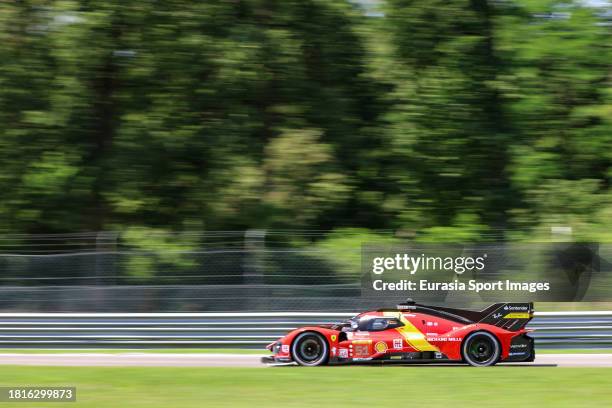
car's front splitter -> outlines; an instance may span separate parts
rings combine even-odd
[[[297,364],[288,358],[276,358],[273,356],[263,356],[265,357],[261,357],[261,363],[271,366],[275,366],[292,365]]]

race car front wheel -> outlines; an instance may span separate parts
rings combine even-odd
[[[325,364],[328,359],[328,346],[326,340],[319,333],[313,332],[304,332],[296,337],[292,344],[291,353],[294,361],[303,366],[316,366]]]
[[[480,331],[479,332],[471,333],[465,340],[462,347],[462,356],[466,362],[473,366],[490,366],[495,364],[499,359],[501,351],[500,345],[497,339],[491,333]]]

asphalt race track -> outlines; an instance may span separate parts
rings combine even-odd
[[[21,354],[13,353],[0,353],[0,365],[33,365],[56,366],[147,366],[198,367],[267,367],[260,362],[260,355],[220,354],[184,354],[146,353],[132,352],[111,354],[90,352],[90,353]],[[534,363],[518,363],[500,364],[504,366],[533,366],[584,367],[612,367],[612,354],[543,354],[537,357]]]

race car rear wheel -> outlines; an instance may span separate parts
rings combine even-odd
[[[473,366],[490,366],[495,364],[499,360],[501,349],[499,342],[491,333],[481,331],[470,334],[465,340],[462,347],[462,356],[467,363]]]
[[[325,364],[328,359],[328,345],[323,336],[315,332],[304,332],[297,336],[292,343],[291,352],[294,361],[303,366],[316,366]]]

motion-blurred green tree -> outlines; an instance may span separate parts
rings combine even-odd
[[[602,238],[612,203],[610,189],[612,142],[610,15],[602,5],[588,2],[459,0],[443,1],[387,0],[378,13],[364,13],[356,2],[313,0],[166,1],[32,1],[0,2],[0,223],[4,232],[64,232],[142,227],[161,230],[275,228],[334,229],[345,227],[390,228],[421,234],[427,240],[504,238],[503,230],[529,231],[561,223],[588,229],[586,236]]]

